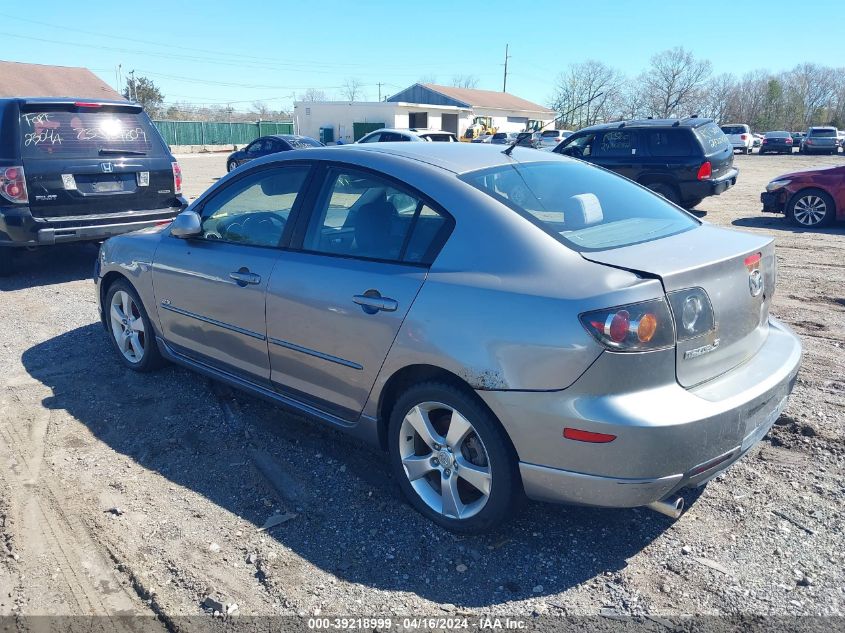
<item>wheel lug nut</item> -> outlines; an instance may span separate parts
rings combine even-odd
[[[451,475],[451,471],[450,469],[446,469],[444,472],[444,474],[447,478]]]
[[[438,443],[434,443],[433,447],[434,447],[435,450],[440,450],[441,448],[441,447]]]

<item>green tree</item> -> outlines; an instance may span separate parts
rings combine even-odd
[[[131,77],[127,78],[127,85],[123,92],[123,96],[128,99],[133,100],[142,105],[147,112],[151,117],[157,115],[164,101],[164,96],[151,79],[142,76],[137,78]]]

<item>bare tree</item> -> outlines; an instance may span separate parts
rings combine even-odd
[[[321,90],[313,88],[308,88],[301,97],[301,101],[308,102],[313,102],[326,101],[327,97],[325,92]]]
[[[480,79],[475,75],[471,74],[457,74],[452,77],[451,85],[455,87],[473,89],[477,87]]]
[[[690,114],[696,104],[700,102],[703,89],[712,71],[711,63],[707,60],[698,60],[688,51],[681,46],[656,54],[651,58],[650,66],[643,75],[643,84],[649,99],[648,107],[652,115],[664,118],[672,116],[684,116]]]
[[[551,101],[552,108],[562,114],[567,113],[560,121],[560,126],[577,129],[607,120],[618,110],[623,79],[619,72],[596,60],[589,60],[582,63],[572,64],[558,76],[554,95]]]
[[[434,74],[428,74],[422,76],[418,79],[417,83],[424,84],[438,84],[438,77]]]
[[[737,88],[736,79],[732,74],[724,73],[711,78],[704,88],[699,106],[699,114],[711,118],[720,123],[727,123],[736,95]]]
[[[358,100],[363,97],[362,91],[363,85],[357,78],[347,78],[341,88],[341,93],[349,102]]]
[[[788,98],[794,114],[804,126],[809,126],[815,123],[823,122],[826,115],[826,109],[830,109],[836,92],[837,84],[837,78],[833,69],[809,63],[805,63],[797,66],[787,74]]]
[[[271,114],[271,111],[267,104],[261,101],[254,101],[251,105],[252,110],[259,115],[259,118],[263,119]]]

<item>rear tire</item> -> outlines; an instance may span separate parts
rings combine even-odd
[[[229,161],[227,165],[227,172],[231,172],[232,171],[238,167],[238,164],[234,161]]]
[[[0,247],[0,277],[6,277],[11,275],[14,270],[14,249],[7,247]]]
[[[426,518],[451,531],[466,534],[483,532],[498,526],[511,518],[523,496],[516,455],[501,425],[474,395],[465,390],[445,382],[430,382],[415,385],[402,394],[392,409],[388,431],[389,459],[394,476],[409,503]]]
[[[683,207],[688,210],[692,209],[698,206],[703,201],[703,197],[698,199],[692,199],[684,202]]]
[[[649,189],[673,203],[680,206],[680,197],[675,187],[669,184],[661,182],[654,182],[645,184]]]
[[[114,282],[108,289],[103,307],[109,337],[122,363],[130,369],[140,372],[149,372],[162,367],[166,362],[158,348],[154,329],[146,311],[137,293],[129,282],[121,279]]]
[[[823,190],[817,189],[805,189],[795,194],[787,204],[787,216],[794,225],[804,228],[817,228],[831,224],[834,220],[836,214],[835,203],[831,196]]]

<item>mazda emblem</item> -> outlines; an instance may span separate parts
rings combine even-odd
[[[759,269],[753,269],[749,275],[749,289],[752,296],[755,297],[759,296],[763,290],[764,286],[764,279]]]

